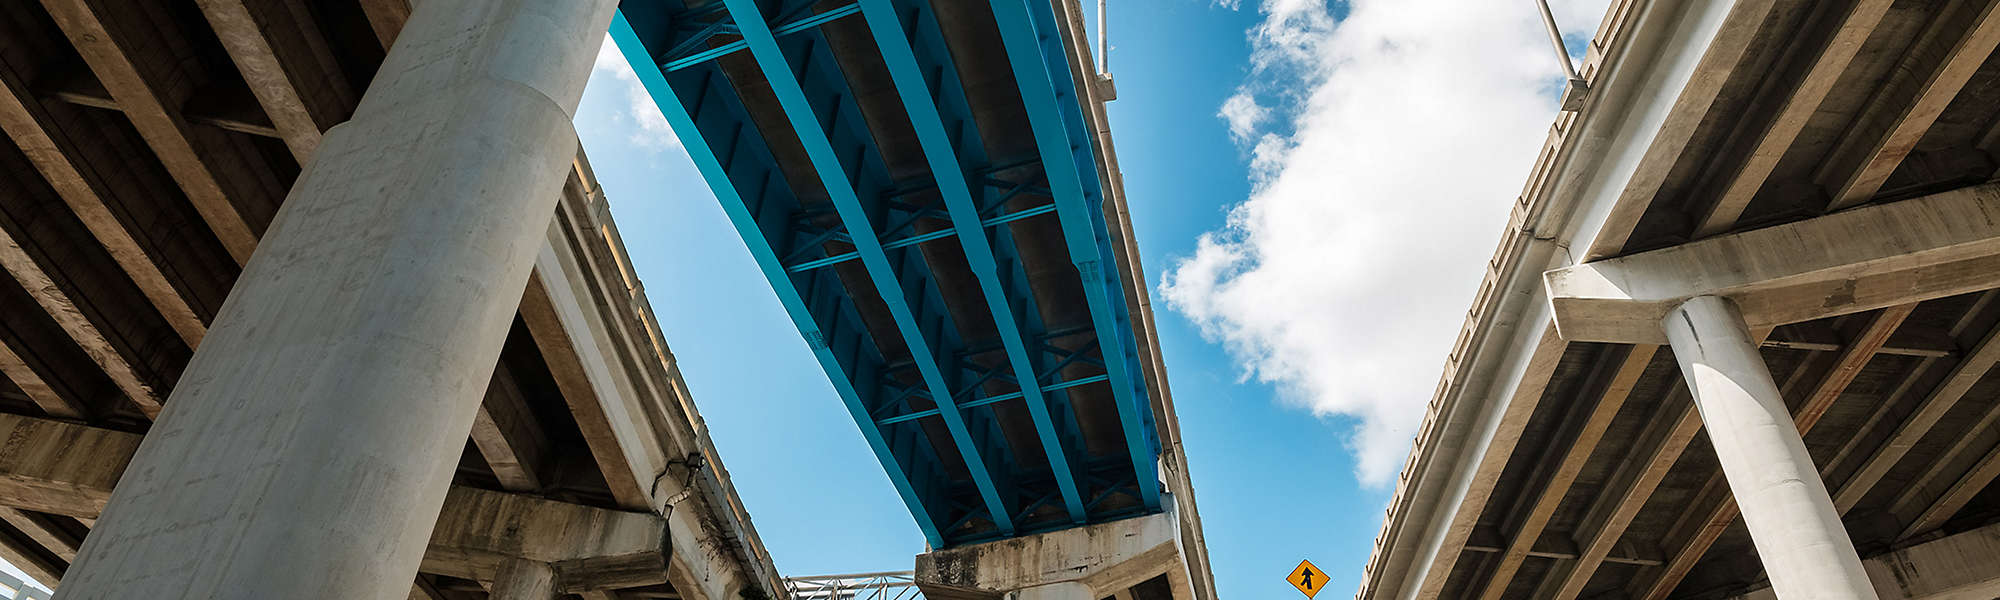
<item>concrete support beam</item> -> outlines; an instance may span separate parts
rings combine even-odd
[[[0,128],[17,144],[39,172],[190,348],[198,345],[206,331],[206,318],[215,314],[237,265],[220,247],[193,236],[159,235],[163,232],[202,226],[197,215],[180,203],[161,201],[160,190],[175,184],[156,169],[136,167],[114,155],[114,149],[132,134],[101,126],[101,121],[79,113],[84,109],[66,104],[44,102],[28,84],[40,74],[12,64],[0,64]],[[19,24],[0,21],[0,39],[24,40],[26,36]],[[98,167],[119,164],[116,170]]]
[[[1012,593],[1006,597],[1010,600],[1097,600],[1091,587],[1078,582],[1070,581],[1025,588]]]
[[[553,566],[547,563],[521,559],[515,559],[504,562],[492,584],[489,596],[490,600],[554,600],[556,596],[556,572]]]
[[[83,518],[97,518],[109,499],[111,490],[140,444],[140,435],[51,420],[0,414],[0,496],[13,508]]]
[[[1843,513],[1853,508],[1922,438],[1953,407],[2000,361],[2000,327],[1996,327],[1929,393],[1915,410],[1903,418],[1892,435],[1841,487],[1835,499],[1836,507]]]
[[[1950,2],[1914,42],[1872,100],[1813,176],[1829,197],[1828,210],[1839,210],[1871,200],[2000,44],[2000,7],[1988,2]]]
[[[140,597],[168,588],[193,596],[318,598],[406,596],[445,498],[450,479],[576,148],[571,119],[615,2],[433,1],[414,14],[351,120],[326,135],[192,362],[71,570],[60,594],[67,598]],[[88,37],[115,15],[73,0],[48,0],[66,30],[97,67],[112,40],[145,39],[144,35]]]
[[[544,564],[554,571],[554,589],[567,593],[598,589],[615,589],[667,582],[669,524],[657,515],[601,509],[526,496],[454,486],[447,497],[447,510],[439,519],[422,562],[421,571],[477,581],[501,581],[521,561]]]
[[[82,536],[58,523],[59,517],[52,517],[11,508],[0,507],[0,520],[19,532],[52,555],[66,563],[74,560],[82,542]]]
[[[1018,594],[1018,598],[1094,599],[1108,596],[1159,575],[1185,569],[1174,512],[1169,512],[987,543],[934,551],[916,556],[915,581],[926,596],[940,598],[998,598],[1005,594]]]
[[[1593,376],[1587,396],[1596,399],[1574,410],[1562,425],[1567,441],[1556,441],[1538,464],[1555,464],[1555,468],[1547,474],[1537,472],[1532,480],[1546,482],[1532,500],[1522,498],[1526,509],[1480,597],[1484,600],[1498,600],[1505,595],[1509,583],[1528,557],[1535,554],[1535,545],[1576,479],[1657,352],[1658,346],[1638,345],[1623,350],[1601,362],[1604,366]]]
[[[667,522],[656,515],[597,508],[496,491],[453,486],[446,497],[422,561],[422,571],[480,581],[494,581],[508,561],[519,559],[555,565],[559,589],[568,592],[658,584],[667,580],[666,562],[673,553],[666,545]],[[0,495],[8,506],[0,509],[0,519],[55,556],[66,560],[78,551],[73,536],[30,510],[82,519],[96,519],[141,440],[140,435],[51,420],[0,414]],[[677,525],[676,530],[695,525],[690,522]]]
[[[324,38],[319,33],[308,6],[301,0],[199,0],[199,6],[251,90],[294,157],[302,164],[308,161],[327,130],[347,119],[359,95],[350,87]]]
[[[228,251],[239,263],[247,260],[276,211],[285,192],[262,157],[238,147],[224,130],[197,127],[182,109],[210,77],[188,53],[187,34],[156,7],[140,10],[128,4],[99,0],[43,0],[45,7],[144,139],[155,152]]]
[[[1658,323],[1675,305],[1698,296],[1723,296],[1739,306],[1750,327],[1765,327],[1864,311],[2000,287],[2000,184],[1986,184],[1889,204],[1866,207],[1809,220],[1702,240],[1680,246],[1548,271],[1544,279],[1560,332],[1566,340],[1657,344],[1664,342]]]
[[[474,422],[471,434],[472,441],[504,488],[515,491],[539,490],[545,484],[551,444],[526,402],[512,375],[503,364],[496,368]]]
[[[1910,539],[1941,527],[2000,475],[2000,404],[1989,407],[1982,416],[1915,478],[1905,484],[1905,490],[1891,503],[1891,513],[1898,516],[1906,524],[1898,539]]]
[[[1818,46],[1818,51],[1796,87],[1792,88],[1779,109],[1764,125],[1755,146],[1721,187],[1706,215],[1698,224],[1695,237],[1707,237],[1726,231],[1734,225],[1813,117],[1850,63],[1861,50],[1893,3],[1893,0],[1862,0],[1849,6],[1837,28],[1832,28],[1831,38]]]
[[[1724,472],[1775,589],[1787,598],[1872,600],[1876,598],[1852,544],[1776,384],[1763,361],[1740,312],[1728,299],[1708,296],[1692,299],[1670,310],[1662,324],[1692,393]]]
[[[1906,547],[1868,559],[1863,563],[1876,592],[1882,600],[1983,600],[2000,596],[2000,563],[1992,559],[2000,554],[2000,525],[1989,526]],[[1728,600],[1774,600],[1779,597],[1768,587],[1733,597]]]

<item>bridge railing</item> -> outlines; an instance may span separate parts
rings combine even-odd
[[[885,572],[798,577],[786,578],[785,584],[792,600],[920,600],[925,598],[916,585],[912,571]]]

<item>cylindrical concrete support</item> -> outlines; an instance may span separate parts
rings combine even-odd
[[[570,122],[616,2],[612,0],[424,0],[413,14],[351,119],[325,135],[122,479],[57,594],[63,598],[401,598],[407,595],[481,399],[578,144]]]
[[[1698,297],[1669,312],[1662,324],[1692,394],[1721,466],[1778,597],[1788,600],[1877,599],[1855,550],[1777,386],[1733,301],[1717,297]]]
[[[550,564],[541,562],[517,559],[509,561],[498,571],[489,594],[490,600],[553,600],[556,596],[556,573]]]
[[[1073,581],[1036,586],[1022,589],[1007,594],[1007,600],[1096,600],[1089,586]]]

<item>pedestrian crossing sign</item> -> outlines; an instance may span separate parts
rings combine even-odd
[[[1328,583],[1328,577],[1308,560],[1304,560],[1288,575],[1287,580],[1310,600]]]

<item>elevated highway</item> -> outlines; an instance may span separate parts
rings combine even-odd
[[[0,5],[0,124],[8,138],[0,150],[0,351],[0,555],[46,586],[69,592],[76,563],[102,541],[103,511],[120,496],[113,488],[187,385],[190,361],[214,340],[229,305],[311,163],[362,103],[413,13],[403,0],[115,2],[61,0]],[[333,597],[483,598],[514,565],[552,565],[554,589],[589,599],[784,597],[781,581],[738,500],[656,322],[587,159],[573,146],[549,146],[548,179],[535,193],[548,210],[528,235],[524,279],[472,295],[439,299],[457,306],[496,302],[495,336],[434,338],[425,353],[484,355],[470,370],[464,426],[440,440],[442,474],[430,505],[408,508],[422,561],[317,579],[312,568],[262,576],[321,586]],[[321,566],[331,560],[310,540],[351,530],[356,523],[313,521],[298,500],[216,486],[198,496],[218,505],[263,503],[289,540],[278,547],[246,536],[218,543]],[[283,464],[304,492],[354,503],[385,491],[342,474],[335,455]],[[377,388],[388,404],[357,402],[363,385],[314,400],[332,410],[416,420],[438,399]],[[241,570],[231,584],[215,591],[153,579],[147,597],[308,597],[247,583]],[[416,286],[398,300],[364,308],[376,316],[413,310],[430,290]],[[422,204],[429,173],[375,193]],[[300,335],[285,347],[338,346],[352,341]],[[339,316],[295,307],[288,319],[309,321]],[[341,436],[367,440],[367,427],[351,424]],[[181,553],[227,552],[188,541]],[[302,266],[274,276],[312,278]],[[416,457],[387,454],[373,460],[402,462]],[[479,4],[434,0],[442,9]],[[365,229],[346,229],[357,240],[370,239]],[[133,597],[77,591],[78,597]]]
[[[934,597],[1214,598],[1199,524],[1103,109],[1110,85],[1093,71],[1077,5],[1064,1],[798,3],[765,1],[313,0],[41,1],[0,5],[0,268],[0,555],[64,597],[774,599],[790,595],[742,508],[658,327],[570,121],[607,27],[672,121],[876,451],[930,546],[911,580]]]
[[[1963,598],[2000,596],[2000,567],[1990,544],[2000,522],[2000,372],[2000,291],[1996,260],[2000,123],[2000,7],[1986,0],[1686,1],[1617,0],[1589,45],[1583,73],[1589,89],[1578,111],[1560,115],[1522,193],[1419,433],[1356,598]]]
[[[1103,106],[1111,81],[1096,71],[1076,1],[932,2],[921,0],[624,2],[611,33],[716,194],[935,551],[918,559],[915,581],[932,598],[1012,592],[1107,597],[1152,582],[1180,597],[1213,598],[1201,533],[1130,225]]]

